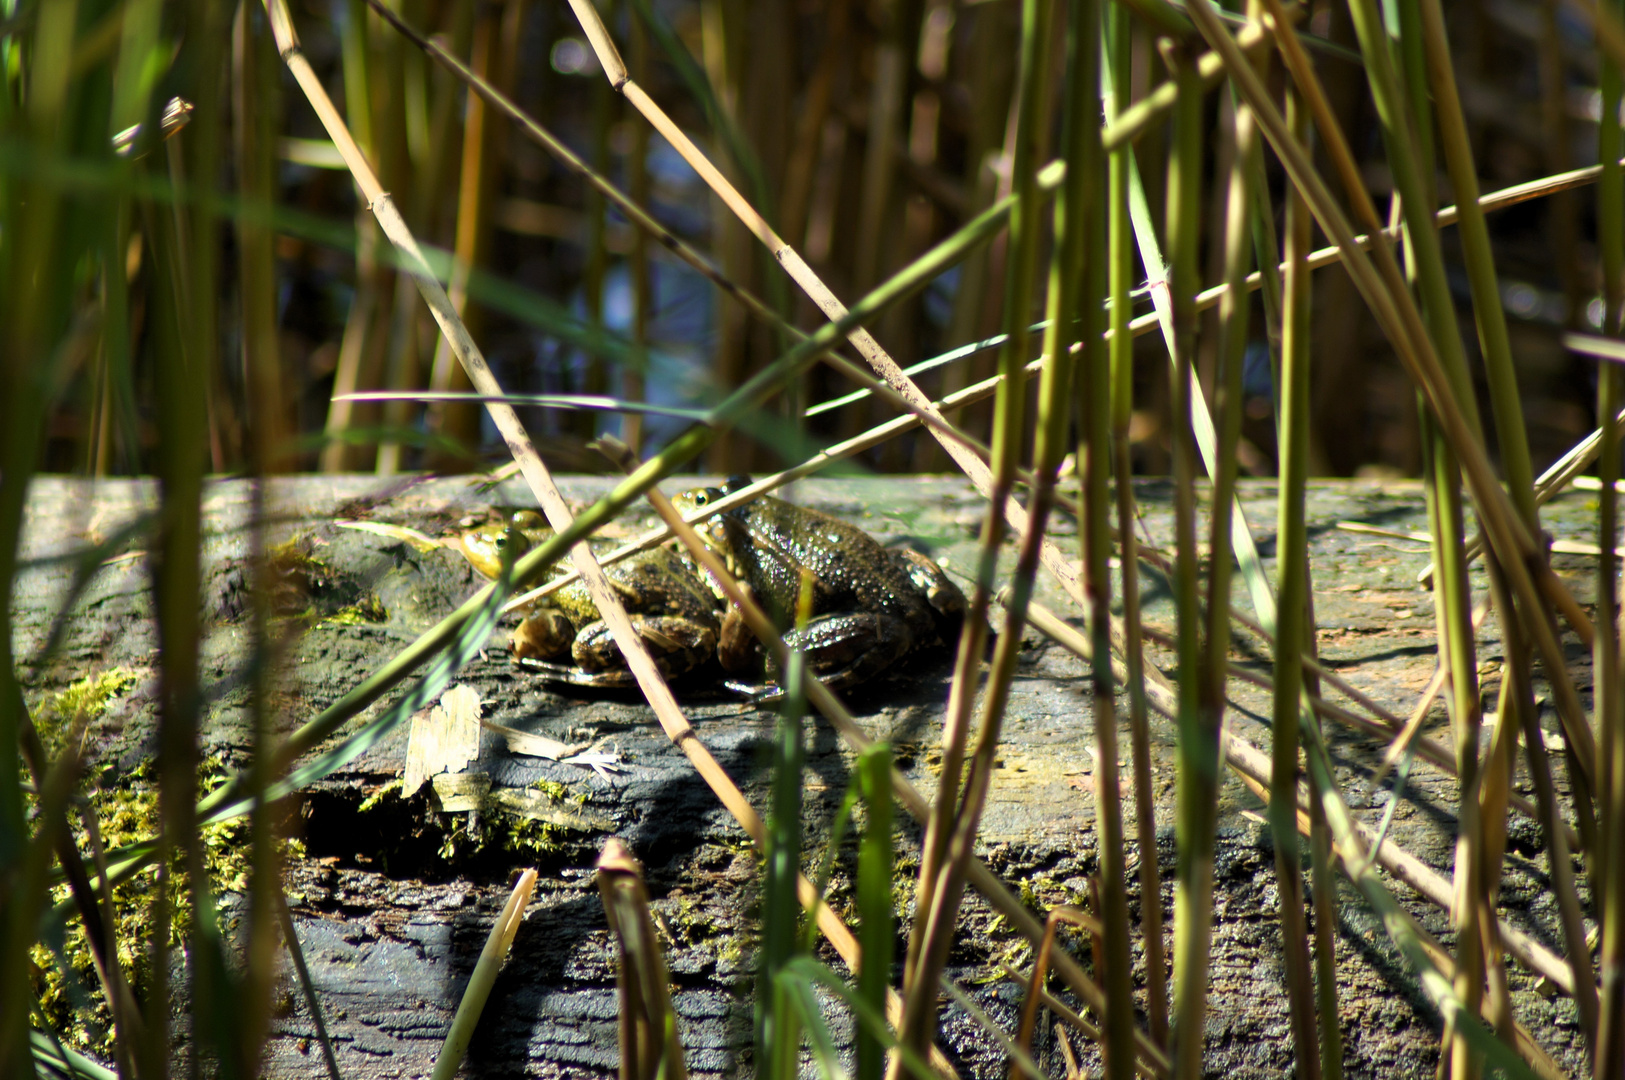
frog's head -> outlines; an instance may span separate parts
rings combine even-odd
[[[530,510],[521,510],[502,520],[486,522],[466,530],[456,537],[453,544],[483,576],[494,580],[500,573],[504,562],[516,560],[533,546],[551,537],[552,531],[540,515]]]
[[[730,492],[732,483],[736,478],[731,478],[721,487],[697,487],[683,491],[672,499],[674,505],[685,517],[695,511],[706,509],[722,499]],[[708,545],[726,557],[730,551],[727,530],[722,517],[718,515],[697,526],[697,530]]]
[[[727,492],[723,487],[697,487],[682,491],[672,498],[673,505],[682,512],[685,516],[697,510],[705,508],[720,500]]]

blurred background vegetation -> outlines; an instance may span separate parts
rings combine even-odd
[[[167,183],[222,193],[212,224],[216,314],[207,367],[208,447],[213,472],[243,470],[257,417],[293,452],[277,454],[278,471],[460,469],[504,455],[477,406],[333,402],[335,391],[468,388],[413,286],[397,272],[339,157],[270,45],[259,7],[246,5],[207,82],[216,100],[207,117],[216,154],[191,178],[174,147],[143,134],[127,162],[89,145],[110,121],[84,115],[74,167],[98,185],[143,182],[160,197],[116,223],[118,251],[73,299],[79,334],[61,356],[47,419],[47,470],[107,475],[151,472],[154,436],[153,230],[168,210]],[[855,299],[1009,191],[1018,4],[935,0],[617,0],[602,6],[636,77],[842,298]],[[595,393],[678,406],[712,401],[782,351],[779,336],[635,229],[574,173],[357,0],[305,1],[295,11],[305,50],[416,235],[476,270],[463,284],[467,321],[510,393]],[[563,4],[401,1],[402,19],[432,34],[734,280],[809,330],[822,320],[687,164],[610,89],[577,24]],[[1446,5],[1461,91],[1486,192],[1595,161],[1598,68],[1587,23],[1557,3],[1480,0]],[[1567,194],[1525,203],[1490,217],[1535,464],[1540,469],[1589,430],[1595,368],[1560,347],[1562,328],[1597,326],[1601,312],[1592,200]],[[1317,274],[1311,455],[1316,475],[1414,475],[1420,466],[1414,398],[1396,360],[1342,270]],[[187,82],[184,5],[80,3],[69,66],[115,80],[114,121],[154,122]],[[885,315],[875,336],[905,366],[995,334],[1002,313],[1004,241],[1000,238]],[[1392,186],[1345,6],[1321,1],[1307,7],[1320,73],[1373,194],[1384,200]],[[1153,340],[1141,351],[1133,437],[1140,471],[1167,471],[1166,352]],[[1248,370],[1243,469],[1273,475],[1276,455],[1267,344],[1259,333]],[[601,469],[582,445],[615,418],[531,408],[523,416],[552,465]],[[929,439],[899,439],[866,453],[862,464],[883,471],[944,470],[948,460]],[[797,421],[818,445],[864,430],[891,414],[883,403],[864,403]],[[715,471],[771,467],[799,454],[726,435],[702,464]],[[992,350],[919,376],[937,397],[992,374]],[[245,308],[254,273],[268,275],[275,340],[251,348]],[[1151,206],[1160,214],[1165,128],[1136,142]],[[794,411],[853,388],[822,367],[776,408]],[[35,4],[8,0],[1,28],[15,74]],[[1164,76],[1148,33],[1136,37],[1133,97]],[[1453,230],[1442,234],[1465,320],[1467,287]],[[644,421],[643,448],[657,449],[682,421],[658,417]],[[271,203],[269,237],[252,228],[242,206]],[[14,175],[46,167],[15,144],[7,165]],[[1220,245],[1208,242],[1204,280],[1219,281]],[[151,34],[146,61],[128,59],[137,33]],[[123,14],[151,9],[151,27],[137,31]],[[1211,94],[1205,107],[1216,125],[1229,99]],[[1210,379],[1217,335],[1208,333],[1202,364]],[[1217,202],[1204,215],[1208,232],[1223,226]],[[443,436],[474,454],[463,458],[430,437]]]

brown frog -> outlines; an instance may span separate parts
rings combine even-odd
[[[606,576],[661,670],[668,675],[678,675],[702,666],[715,655],[720,620],[714,595],[688,562],[667,548],[654,548],[605,567]],[[554,681],[589,687],[623,687],[636,683],[619,647],[579,579],[549,595],[514,631],[510,643],[520,665]],[[477,570],[489,579],[498,576],[505,556],[511,560],[555,535],[535,511],[522,510],[501,521],[471,528],[456,536],[454,544]],[[566,567],[557,564],[549,571],[550,577],[564,576]]]
[[[700,528],[702,537],[725,561],[731,573],[750,587],[789,643],[805,652],[809,669],[834,688],[848,687],[873,677],[916,650],[956,638],[967,607],[963,594],[934,561],[909,549],[887,549],[860,528],[826,514],[766,496],[712,518]],[[737,674],[778,676],[736,609],[730,609],[723,621],[717,656],[725,670]],[[734,476],[720,488],[693,488],[673,500],[684,513],[704,507],[751,482],[749,476]],[[804,569],[811,575],[812,617],[803,631],[795,630],[795,612]]]

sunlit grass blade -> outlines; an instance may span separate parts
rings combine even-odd
[[[487,395],[471,392],[432,391],[366,391],[341,396],[346,400],[367,401],[408,400],[422,402],[502,403],[507,405],[665,416],[692,422],[703,422],[708,415],[705,409],[658,405],[618,399],[602,395],[552,394],[517,394]]]
[[[30,1046],[35,1067],[45,1070],[44,1075],[69,1080],[116,1080],[119,1074],[67,1047],[46,1033],[35,1030],[30,1032]]]

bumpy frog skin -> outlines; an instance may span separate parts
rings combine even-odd
[[[701,536],[725,561],[731,573],[749,586],[791,645],[803,649],[810,670],[834,688],[849,687],[877,675],[913,651],[955,638],[967,606],[962,592],[931,559],[912,551],[887,549],[861,529],[825,514],[766,496],[712,518],[702,527]],[[718,657],[726,671],[740,675],[776,675],[736,609],[729,611],[723,622]],[[749,477],[735,476],[721,488],[695,488],[681,494],[673,501],[684,513],[705,506],[750,483]],[[803,570],[812,578],[812,617],[804,631],[793,629]]]
[[[687,562],[663,547],[631,556],[604,569],[606,576],[625,606],[632,623],[665,675],[677,675],[701,666],[716,653],[719,626],[715,598]],[[609,630],[580,580],[555,591],[518,626],[510,641],[519,663],[552,681],[591,687],[633,686],[635,680]],[[505,553],[512,546],[511,560],[554,535],[535,511],[519,511],[508,521],[496,522],[466,530],[454,542],[477,571],[492,579],[500,572]],[[562,577],[565,568],[554,566],[549,575]]]

